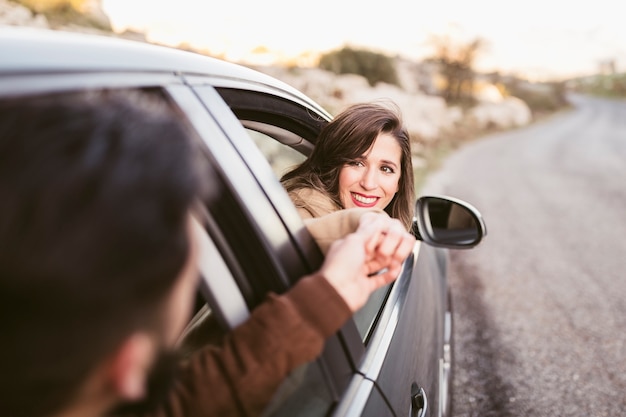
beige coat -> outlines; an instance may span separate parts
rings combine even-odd
[[[384,211],[377,209],[354,208],[346,209],[342,209],[323,193],[312,189],[305,188],[288,193],[297,209],[311,235],[316,241],[323,253],[326,254],[330,246],[334,241],[347,235],[353,232],[358,228],[361,215],[371,211],[385,213]]]
[[[342,207],[338,205],[324,193],[310,188],[302,188],[289,192],[290,197],[297,209],[300,215],[303,219],[320,217],[327,214],[335,212],[342,209]]]

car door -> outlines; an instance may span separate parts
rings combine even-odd
[[[445,297],[445,261],[446,251],[418,243],[411,262],[405,264],[404,269],[394,286],[371,338],[368,342],[359,369],[366,378],[375,382],[397,415],[421,416],[425,415],[438,416],[440,370],[443,347],[443,333]],[[427,407],[429,413],[424,413]]]
[[[417,243],[414,254],[395,285],[386,287],[373,294],[367,305],[346,324],[339,335],[348,353],[353,369],[349,391],[342,396],[336,415],[385,415],[390,405],[398,415],[412,412],[418,416],[421,402],[431,399],[431,410],[436,412],[439,393],[439,365],[442,348],[445,283],[445,251]],[[307,155],[324,121],[309,108],[273,95],[234,89],[217,89],[244,127],[267,136],[281,136],[277,131],[289,131],[294,136],[283,135],[281,148],[291,148]],[[288,203],[276,207],[305,258],[311,252],[310,243],[297,238],[301,233],[299,220],[292,219],[293,211]],[[279,201],[285,193],[280,188],[272,200]],[[273,173],[280,177],[283,168],[278,166]],[[268,190],[276,184],[274,177],[267,184]],[[273,159],[271,154],[264,153],[267,161]],[[307,261],[314,266],[318,259]],[[251,151],[249,164],[254,165]]]
[[[438,353],[440,348],[438,343],[441,317],[435,313],[440,306],[436,300],[440,295],[439,271],[427,271],[432,266],[427,262],[417,262],[418,256],[414,256],[407,264],[398,284],[381,289],[371,297],[370,302],[349,321],[339,333],[338,337],[349,357],[351,368],[349,385],[337,398],[340,404],[347,404],[335,411],[336,415],[394,415],[389,408],[390,403],[398,410],[409,410],[411,403],[415,403],[411,391],[419,383],[428,391],[436,392]],[[270,94],[230,89],[218,89],[220,96],[225,99],[243,126],[267,136],[282,136],[282,146],[298,150],[303,154],[308,153],[324,121],[320,122],[321,115],[312,115],[311,109]],[[309,258],[315,251],[303,236],[300,218],[293,219],[293,208],[290,202],[285,203],[282,187],[274,189],[281,169],[276,169],[265,185],[266,194],[274,193],[271,199],[295,245],[296,250],[303,254],[305,263],[313,268],[320,262],[317,256]],[[249,138],[242,139],[230,138],[235,141],[248,165],[264,165],[257,161],[259,154],[248,149]],[[396,398],[395,392],[385,393],[399,376],[406,379],[406,395]],[[337,366],[332,361],[345,353],[337,351],[322,359],[328,368]],[[200,97],[210,101],[210,94],[196,87]],[[258,179],[268,174],[262,170],[256,174]],[[413,350],[420,343],[425,344],[418,353]],[[415,362],[410,366],[402,365],[403,361]],[[405,373],[393,368],[393,364],[398,365]],[[416,244],[416,255],[419,255],[420,244]],[[293,140],[287,140],[290,136],[284,130],[293,134]],[[266,154],[262,157],[267,161],[270,157]],[[420,274],[415,273],[419,268],[423,269]],[[294,409],[286,409],[293,414]]]
[[[194,93],[187,89],[173,88],[169,91],[185,113],[202,139],[204,151],[215,172],[222,197],[207,208],[210,223],[208,233],[228,268],[249,312],[261,302],[269,291],[282,293],[301,277],[313,271],[322,262],[322,254],[306,230],[287,194],[280,185],[266,160],[240,122],[209,82],[200,77],[195,80]],[[329,338],[320,358],[295,370],[280,388],[266,415],[293,415],[295,408],[299,415],[323,416],[328,415],[349,383],[353,370],[339,336]],[[214,285],[208,285],[207,298],[212,309],[219,311],[228,310],[229,299],[222,295],[222,290]],[[302,244],[293,245],[296,239]]]

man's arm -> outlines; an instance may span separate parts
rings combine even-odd
[[[158,416],[259,416],[285,377],[298,366],[314,359],[321,353],[326,338],[335,333],[352,314],[347,305],[326,279],[318,273],[301,279],[296,285],[283,295],[269,294],[266,300],[254,310],[248,320],[228,334],[220,347],[209,346],[195,354],[177,382],[165,406],[159,411]]]
[[[221,347],[207,347],[196,354],[177,382],[166,403],[156,415],[162,416],[256,416],[262,412],[285,377],[298,366],[314,359],[321,353],[326,338],[335,333],[353,313],[363,305],[372,292],[396,278],[403,260],[409,255],[415,241],[414,237],[406,232],[399,221],[382,214],[373,214],[369,221],[360,223],[355,232],[332,243],[320,271],[302,279],[284,295],[269,294],[267,300],[255,309],[248,320],[229,334]],[[382,269],[386,272],[371,276]]]

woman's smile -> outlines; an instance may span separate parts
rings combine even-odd
[[[402,150],[395,137],[387,133],[380,133],[367,153],[343,166],[339,174],[339,195],[343,208],[350,208],[359,207],[385,209],[392,200],[398,190],[402,170],[401,164]]]
[[[365,207],[373,207],[379,199],[379,197],[371,196],[366,196],[362,194],[356,193],[351,193],[352,199],[354,203],[356,206]]]

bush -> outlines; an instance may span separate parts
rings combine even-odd
[[[536,84],[525,82],[516,81],[504,83],[506,93],[522,100],[527,104],[534,116],[551,113],[559,110],[568,106],[568,102],[566,98],[566,90],[564,82],[555,82]]]
[[[383,82],[395,85],[400,85],[396,71],[395,64],[393,59],[385,55],[366,50],[361,50],[344,47],[344,48],[324,54],[321,58],[318,67],[339,74],[357,74],[366,78],[372,87],[378,82]]]
[[[612,74],[608,75],[599,75],[573,80],[570,83],[575,91],[593,95],[618,98],[622,98],[626,97],[626,74]]]

